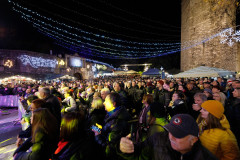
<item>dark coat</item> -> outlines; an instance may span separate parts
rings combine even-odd
[[[105,109],[104,108],[102,109],[95,109],[91,111],[88,118],[90,123],[90,126],[95,125],[97,124],[95,123],[97,123],[103,126],[104,124],[104,120],[107,113]]]
[[[36,133],[36,138],[34,143],[31,142],[32,138],[31,137],[26,140],[14,153],[14,154],[17,153],[17,155],[14,160],[49,160],[49,159],[55,150],[57,146],[57,140],[58,140],[56,136],[56,139],[50,139],[46,133],[40,130]],[[32,151],[31,152],[27,152],[27,150],[31,147],[32,147]]]
[[[231,130],[234,134],[235,135],[238,142],[238,146],[240,147],[240,99],[238,99],[236,98],[226,109],[226,116],[230,124]]]
[[[106,155],[109,160],[116,160],[119,158],[116,154],[116,144],[119,143],[121,137],[125,136],[130,133],[130,128],[128,122],[130,120],[130,116],[125,107],[120,107],[120,109],[116,111],[110,116],[107,115],[105,119],[105,123],[100,134],[95,137],[96,140],[105,150]]]
[[[59,101],[57,97],[53,95],[50,95],[47,97],[43,99],[47,102],[47,107],[54,116],[55,116],[59,123],[60,125],[61,119],[61,106]]]
[[[126,159],[137,160],[143,160],[141,159],[148,160],[198,160],[217,160],[212,153],[211,153],[205,148],[201,145],[200,141],[196,142],[193,147],[191,151],[183,155],[182,155],[178,152],[172,149],[168,136],[168,132],[158,132],[147,139],[143,142],[135,144],[134,147],[134,154],[125,154],[118,150],[118,154]]]
[[[90,134],[87,136],[80,136],[80,139],[72,142],[70,142],[65,146],[62,149],[58,154],[54,154],[52,158],[52,160],[90,160],[105,159],[103,151],[100,146],[96,143],[94,139],[94,135]]]
[[[174,102],[174,103],[172,107],[167,107],[167,111],[171,117],[172,117],[177,114],[184,114],[182,113],[186,114],[189,113],[188,110],[187,106],[184,100],[178,99],[175,101]]]
[[[170,93],[166,90],[164,89],[160,90],[157,88],[152,92],[154,92],[153,94],[154,102],[159,102],[160,104],[160,105],[164,106],[168,106],[170,101]]]

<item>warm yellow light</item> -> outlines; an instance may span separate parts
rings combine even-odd
[[[7,60],[4,64],[4,66],[9,67],[9,68],[13,67],[13,61],[9,60]]]
[[[62,59],[59,63],[61,65],[65,65],[65,63]]]

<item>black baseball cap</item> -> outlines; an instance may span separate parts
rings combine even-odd
[[[165,129],[169,132],[175,137],[178,138],[182,138],[188,135],[192,135],[198,137],[199,135],[199,129],[197,124],[194,118],[188,114],[177,114],[171,118],[170,123],[164,126]]]

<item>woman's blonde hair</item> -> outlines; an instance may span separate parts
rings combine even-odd
[[[223,106],[225,106],[225,102],[227,98],[226,95],[222,92],[218,92],[213,94],[218,94],[220,97],[220,102],[221,102]]]
[[[103,102],[101,98],[99,97],[95,97],[97,98],[94,98],[92,102],[92,106],[91,107],[95,109],[102,109],[103,107]]]

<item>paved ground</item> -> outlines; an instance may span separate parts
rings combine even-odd
[[[18,121],[18,112],[17,108],[0,108],[0,160],[13,160],[12,155],[16,148],[15,141],[16,143],[16,138],[18,134],[21,130],[21,125]]]

